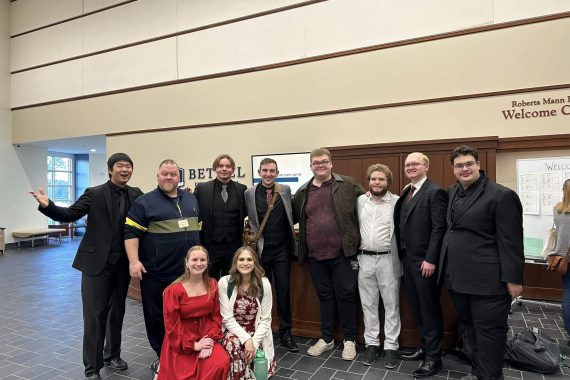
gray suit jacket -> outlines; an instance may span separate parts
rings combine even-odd
[[[394,233],[394,220],[395,219],[391,218],[390,247],[394,275],[399,278],[403,275],[402,263],[399,257],[396,239],[396,235]],[[357,205],[357,210],[360,222],[360,216],[361,210],[364,204],[369,197],[365,194],[358,196]],[[389,191],[392,210],[393,213],[395,208],[396,203],[399,198],[400,197],[390,192]]]
[[[288,185],[278,184],[279,190],[278,192],[284,206],[291,231],[291,245],[293,250],[292,254],[296,257],[298,256],[297,245],[295,241],[295,234],[293,220],[291,198],[291,190]],[[262,220],[259,220],[255,203],[255,193],[257,186],[261,186],[261,184],[256,184],[258,185],[248,188],[245,192],[245,199],[249,223],[253,230],[257,233]],[[257,244],[259,254],[262,255],[264,240],[263,235]]]

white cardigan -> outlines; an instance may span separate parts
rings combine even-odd
[[[233,314],[233,310],[238,291],[237,286],[233,289],[230,299],[228,298],[227,291],[230,275],[221,278],[218,283],[218,290],[222,320],[222,328],[223,332],[228,331],[236,335],[243,345],[247,340],[252,339],[256,351],[262,344],[265,356],[270,364],[274,357],[273,335],[271,330],[272,292],[269,280],[265,277],[262,278],[263,288],[263,296],[261,304],[259,306],[259,299],[255,298],[258,305],[258,311],[256,315],[255,326],[255,332],[252,338],[237,322]]]

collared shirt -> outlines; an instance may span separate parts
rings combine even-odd
[[[111,255],[108,261],[112,264],[115,264],[121,257],[124,253],[124,242],[123,233],[125,220],[130,207],[130,204],[126,188],[123,188],[113,183],[109,180],[107,183],[111,191],[113,216],[115,218],[114,231],[110,249]],[[124,206],[123,210],[120,210],[120,199],[122,196],[124,200]]]
[[[335,182],[334,177],[320,185],[320,187],[311,183],[308,190],[305,209],[306,223],[306,241],[308,249],[308,256],[320,261],[337,257],[343,253],[343,247],[339,229],[336,221],[336,217],[333,206],[332,195],[332,188]]]
[[[427,176],[424,177],[416,183],[411,183],[415,189],[414,193],[412,194],[412,198],[416,195],[422,186],[426,181],[427,180]]]
[[[372,196],[362,195],[358,198],[358,212],[360,227],[361,240],[359,249],[378,252],[386,252],[390,250],[393,211],[391,203],[391,193],[387,192],[378,202]]]
[[[256,188],[255,193],[255,202],[259,225],[260,227],[268,209],[267,196],[267,190],[272,189],[272,197],[277,196],[273,209],[270,214],[267,222],[262,233],[264,238],[263,253],[267,253],[267,248],[273,246],[286,248],[289,252],[289,245],[291,231],[281,196],[276,195],[274,183],[270,188],[266,188],[263,184],[259,184]]]

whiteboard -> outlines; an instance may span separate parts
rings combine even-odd
[[[540,256],[544,239],[553,222],[553,206],[562,200],[562,187],[565,180],[570,178],[570,157],[551,157],[549,158],[523,159],[516,160],[517,176],[517,192],[523,205],[523,217],[525,256],[530,257]]]
[[[252,181],[254,186],[261,180],[258,174],[259,164],[265,158],[272,158],[277,162],[279,174],[275,182],[286,184],[291,187],[292,194],[294,194],[301,186],[312,178],[313,174],[310,168],[310,152],[303,152],[301,153],[273,154],[261,155],[252,155]]]

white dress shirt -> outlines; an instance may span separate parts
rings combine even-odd
[[[371,195],[367,197],[361,207],[358,208],[361,238],[360,249],[365,250],[379,252],[385,252],[390,251],[392,211],[390,192],[388,192],[377,202]]]

